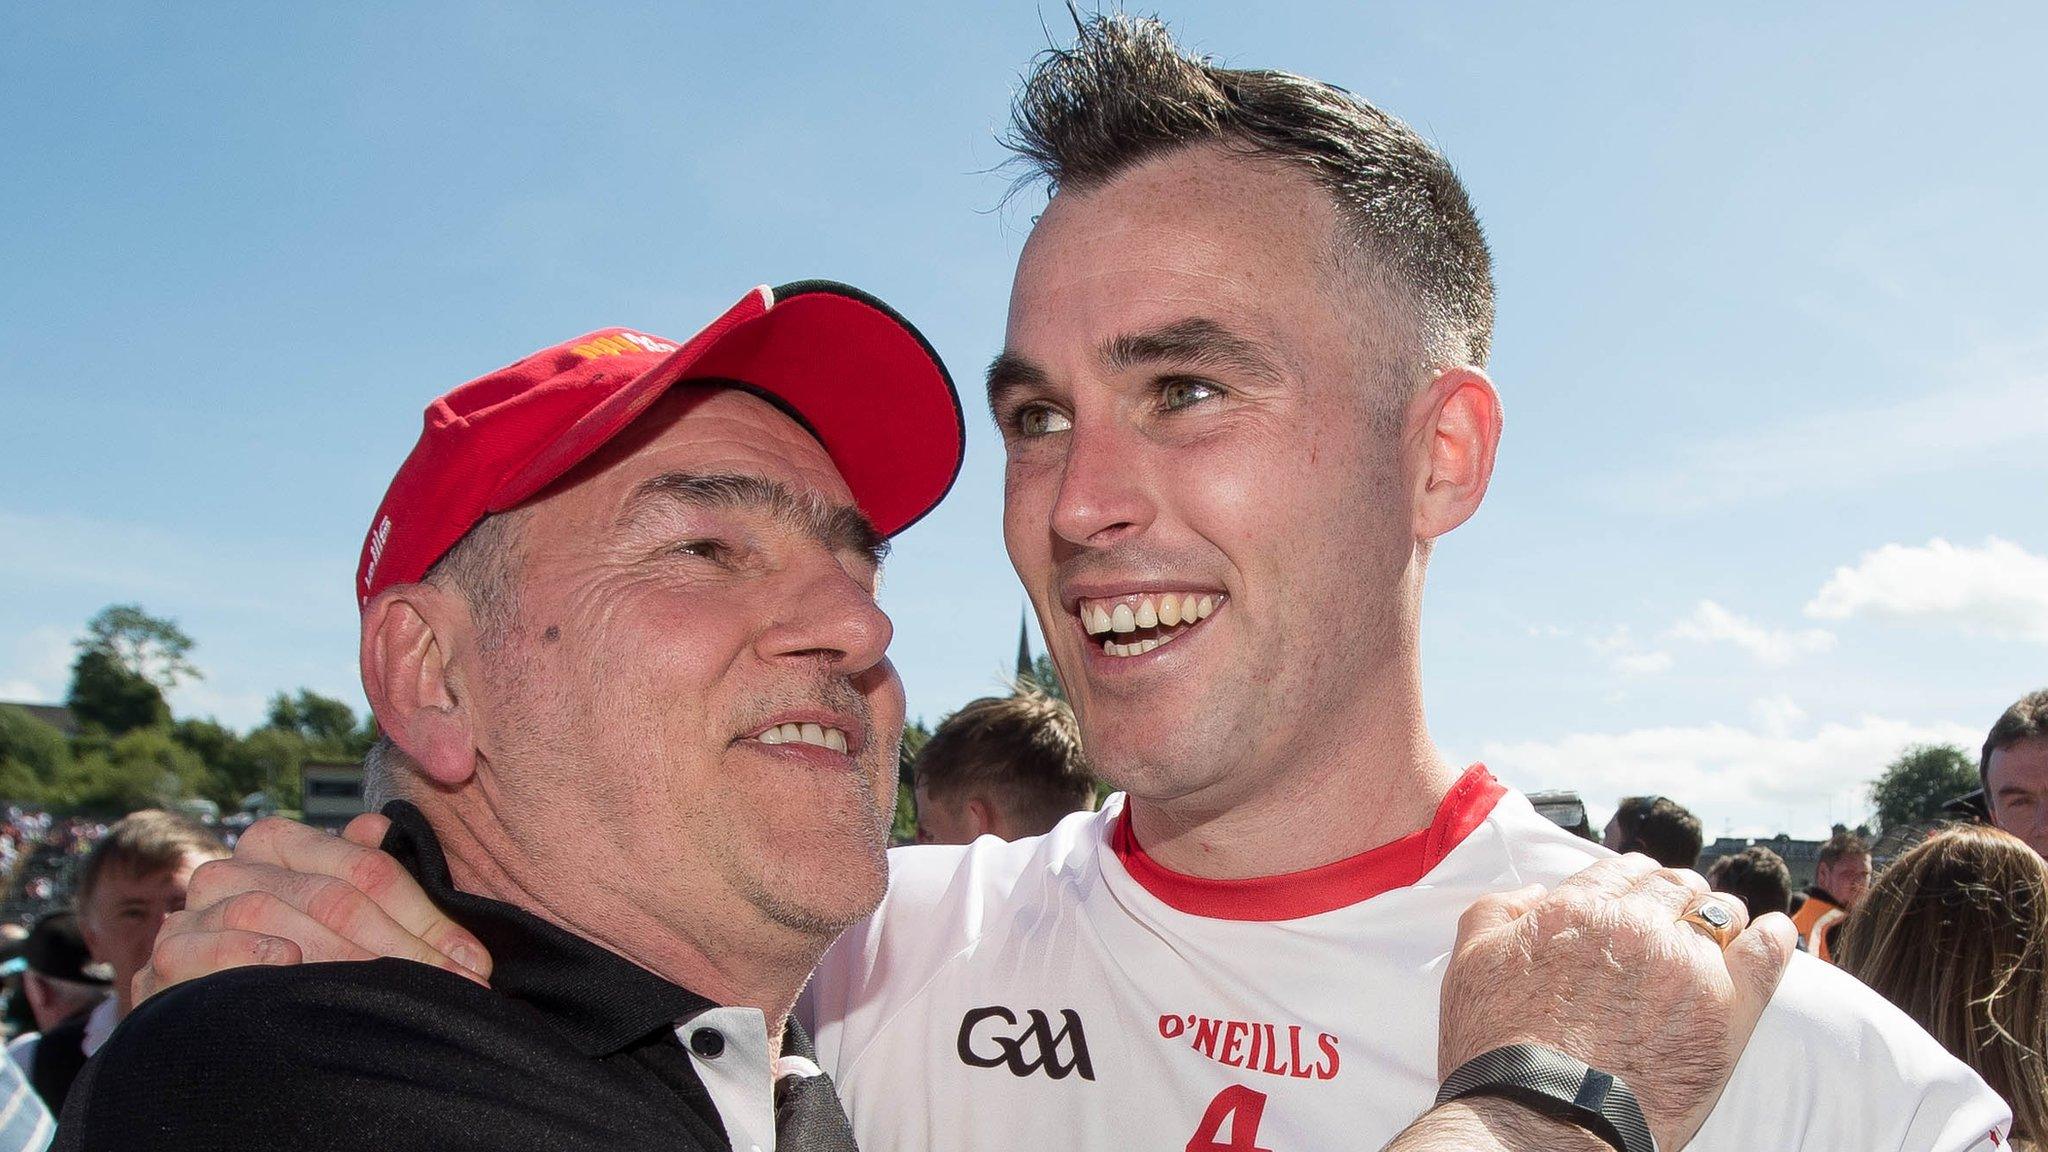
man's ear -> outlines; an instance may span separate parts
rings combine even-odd
[[[1420,462],[1414,496],[1414,536],[1421,541],[1431,541],[1464,523],[1478,508],[1489,486],[1503,426],[1503,416],[1497,390],[1482,370],[1468,365],[1440,371],[1410,405],[1407,438]]]
[[[465,783],[474,773],[476,760],[475,717],[469,703],[468,667],[458,656],[470,650],[475,625],[465,598],[429,583],[415,583],[387,588],[369,603],[361,620],[360,661],[365,691],[381,730],[437,784],[452,787]]]

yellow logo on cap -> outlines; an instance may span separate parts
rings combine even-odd
[[[618,330],[572,346],[570,350],[582,358],[591,359],[624,354],[643,353],[667,354],[677,350],[677,345],[630,331]]]

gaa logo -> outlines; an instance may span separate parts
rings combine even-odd
[[[1095,1080],[1081,1020],[1073,1009],[1061,1009],[1062,1027],[1055,1034],[1049,1014],[1036,1008],[1026,1012],[1027,1023],[1021,1024],[1017,1015],[1005,1007],[993,1006],[972,1009],[963,1016],[957,1040],[957,1053],[965,1065],[984,1068],[1006,1067],[1016,1077],[1027,1077],[1042,1068],[1050,1079],[1060,1080],[1077,1071],[1083,1080]]]

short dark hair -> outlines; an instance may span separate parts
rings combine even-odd
[[[1696,866],[1703,844],[1703,828],[1699,819],[1682,806],[1664,796],[1625,797],[1616,814],[1622,832],[1621,851],[1640,852],[1671,868],[1692,868]]]
[[[2004,711],[1992,727],[1983,746],[1980,764],[1980,783],[1989,791],[1988,771],[1993,753],[2024,740],[2048,737],[2048,689],[2040,689],[2025,695]]]
[[[1788,867],[1777,853],[1764,846],[1750,846],[1738,852],[1716,859],[1707,876],[1712,889],[1741,897],[1752,919],[1772,912],[1785,913],[1789,909],[1792,882]]]
[[[912,779],[936,799],[974,791],[998,806],[1024,835],[1050,830],[1063,816],[1092,807],[1095,786],[1081,749],[1078,727],[1068,705],[1041,692],[1027,691],[1011,696],[976,699],[945,719],[917,753],[912,765]]]
[[[1355,250],[1384,264],[1419,313],[1423,328],[1419,351],[1433,366],[1486,363],[1492,338],[1494,284],[1485,236],[1465,189],[1445,157],[1408,125],[1334,85],[1283,71],[1226,68],[1181,50],[1160,20],[1117,13],[1078,18],[1074,45],[1039,55],[1013,102],[1011,128],[1004,141],[1052,191],[1100,186],[1147,159],[1190,145],[1213,143],[1249,155],[1272,158],[1304,172],[1325,191],[1350,227],[1340,258]]]
[[[1871,856],[1871,848],[1863,838],[1848,830],[1834,834],[1818,851],[1817,864],[1821,866],[1832,866],[1845,858],[1853,856]]]

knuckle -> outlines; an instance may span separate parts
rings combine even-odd
[[[383,852],[360,849],[353,850],[343,870],[342,879],[360,893],[373,899],[391,894],[396,890],[405,874],[393,858]]]
[[[228,929],[255,930],[270,923],[284,907],[282,901],[272,893],[260,890],[251,890],[233,894],[219,903],[221,925]]]
[[[192,873],[187,886],[187,900],[190,905],[203,905],[214,902],[218,893],[234,888],[235,878],[244,867],[232,858],[209,860],[199,865]]]
[[[237,842],[237,849],[259,856],[272,854],[278,840],[294,825],[283,818],[273,816],[262,818],[247,828]]]
[[[322,877],[311,882],[306,895],[304,909],[307,915],[329,928],[347,935],[347,929],[361,921],[367,913],[370,901],[357,887],[345,881]]]

